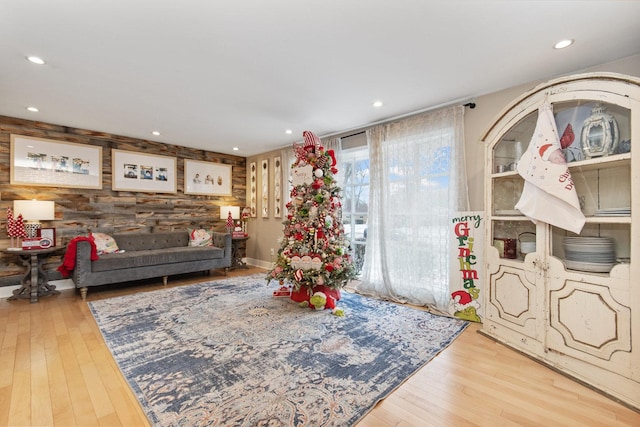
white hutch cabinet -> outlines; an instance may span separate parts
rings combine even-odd
[[[565,77],[542,84],[517,99],[502,111],[483,138],[486,150],[485,181],[485,263],[488,288],[484,293],[484,311],[483,333],[635,408],[640,407],[640,157],[636,151],[640,151],[640,78],[610,73],[591,73]],[[529,145],[536,123],[539,108],[545,101],[552,104],[559,135],[563,136],[564,151],[586,222],[580,236],[539,221],[536,225],[515,209],[525,182],[515,169],[515,164]]]

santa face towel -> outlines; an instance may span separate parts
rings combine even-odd
[[[531,141],[527,150],[519,161],[517,167],[518,172],[525,180],[524,188],[520,199],[515,207],[533,222],[541,221],[570,231],[579,234],[585,224],[585,218],[581,211],[576,190],[563,153],[561,147],[551,104],[545,103],[539,108],[536,127]]]

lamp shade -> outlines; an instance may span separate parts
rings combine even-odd
[[[55,219],[55,203],[52,201],[24,200],[15,200],[13,204],[14,208],[14,214],[16,217],[21,214],[23,218],[28,221],[53,220]]]
[[[221,206],[220,211],[220,219],[224,219],[225,221],[228,217],[230,211],[231,215],[234,220],[236,220],[240,218],[240,207],[236,206]]]

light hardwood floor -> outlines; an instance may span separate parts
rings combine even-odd
[[[378,405],[359,423],[357,427],[424,426],[640,426],[640,414],[525,357],[477,333],[478,325],[473,324],[445,350]],[[31,304],[26,300],[0,301],[0,425],[20,426],[145,426],[149,423],[108,351],[86,303],[72,290],[65,290],[58,295],[41,298],[39,303]],[[159,279],[158,284],[150,282],[134,287],[121,287],[89,291],[88,301],[163,288]],[[192,275],[170,280],[169,287],[225,278],[222,273],[214,272],[210,276]],[[235,275],[258,273],[262,271],[253,268],[229,273]]]

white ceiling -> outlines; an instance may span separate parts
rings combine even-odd
[[[640,53],[640,1],[323,0],[0,0],[0,114],[249,157],[300,141],[303,129],[325,136],[419,110],[464,100],[530,81],[552,77]],[[564,38],[576,39],[576,44],[564,50],[553,50],[554,42]],[[43,67],[32,64],[24,58],[29,55],[41,56],[47,63]],[[25,110],[31,104],[41,110],[36,114]],[[383,100],[384,107],[372,108],[374,100]],[[153,129],[163,133],[152,137]]]

